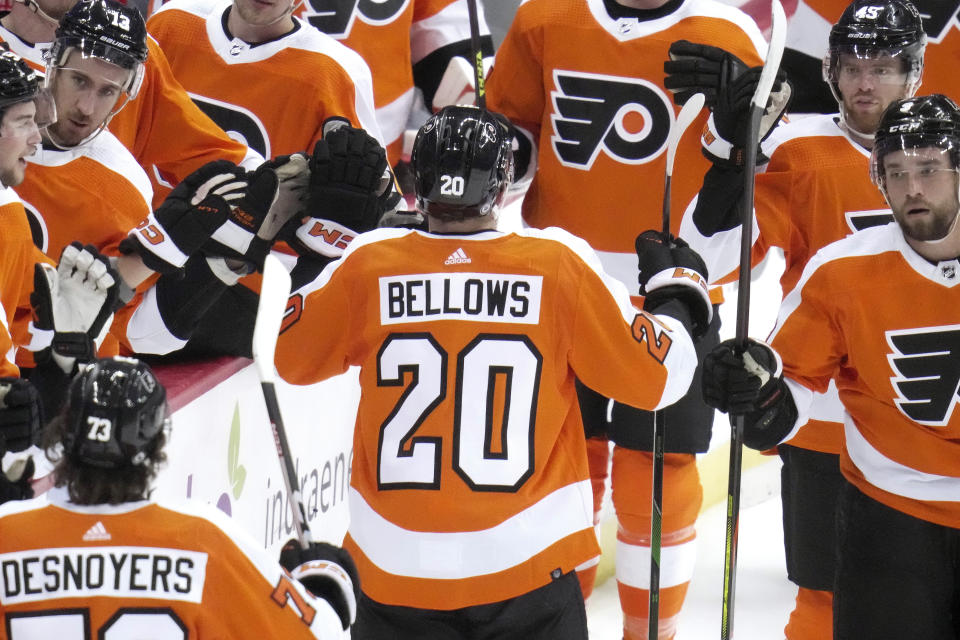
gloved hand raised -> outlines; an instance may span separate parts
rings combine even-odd
[[[99,253],[95,247],[75,242],[64,248],[56,268],[44,263],[35,264],[34,291],[29,295],[34,315],[33,324],[37,329],[53,331],[52,348],[53,357],[65,372],[71,372],[77,359],[84,362],[94,359],[97,346],[103,339],[110,326],[117,299],[119,279],[106,257]]]
[[[37,443],[43,421],[40,397],[34,386],[28,380],[17,377],[1,377],[0,382],[0,458],[5,451],[20,452]]]
[[[682,321],[688,319],[692,324],[688,327],[695,338],[705,333],[712,319],[713,311],[707,287],[707,270],[702,258],[681,239],[659,231],[647,230],[639,235],[635,242],[639,265],[638,279],[641,294],[645,296],[644,309],[653,313],[672,300],[681,303],[686,310],[688,318],[677,318]]]
[[[388,169],[385,149],[363,129],[354,128],[341,118],[330,118],[324,124],[324,136],[315,146],[310,162],[310,181],[307,211],[309,216],[296,231],[292,244],[300,253],[315,253],[330,258],[338,258],[355,235],[375,229],[384,213],[395,209],[400,201],[400,194],[396,189],[392,174]]]
[[[227,221],[233,205],[244,195],[247,184],[244,170],[225,160],[217,160],[200,167],[177,185],[160,206],[135,228],[120,244],[121,252],[138,254],[148,268],[161,273],[177,273],[191,256]]]
[[[323,542],[311,542],[308,549],[302,549],[296,540],[290,540],[283,546],[280,557],[280,564],[286,569],[314,595],[327,601],[338,615],[345,631],[356,620],[356,602],[360,594],[360,585],[358,573],[354,562],[347,551],[339,547]]]

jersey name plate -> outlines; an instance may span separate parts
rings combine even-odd
[[[0,554],[0,604],[6,606],[55,598],[80,597],[153,598],[200,603],[202,598],[207,558],[206,553],[176,549],[145,547],[98,546],[94,547],[43,549]]]
[[[379,278],[380,320],[382,325],[443,320],[530,324],[539,323],[542,288],[542,276],[526,275],[457,272],[388,276]]]

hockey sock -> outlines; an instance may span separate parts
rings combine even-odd
[[[833,637],[833,594],[829,591],[812,590],[800,587],[797,594],[795,607],[791,613],[784,631],[787,640],[819,640]]]

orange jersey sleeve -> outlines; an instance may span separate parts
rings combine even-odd
[[[794,394],[802,417],[810,402],[807,390],[823,392],[834,378],[847,415],[841,468],[846,476],[863,491],[890,506],[915,516],[953,528],[960,526],[960,450],[956,363],[960,352],[960,334],[954,309],[960,300],[960,264],[956,259],[932,265],[909,248],[896,223],[860,231],[822,249],[808,264],[797,286],[785,299],[771,340],[783,359],[785,375],[800,386]]]
[[[587,244],[560,229],[508,234],[493,231],[461,236],[437,236],[402,230],[381,230],[356,238],[344,256],[294,297],[291,323],[278,339],[277,369],[288,382],[307,383],[333,375],[352,365],[360,366],[361,397],[355,429],[351,487],[351,525],[345,545],[355,554],[365,592],[376,601],[404,606],[449,609],[508,599],[548,583],[553,570],[570,571],[598,553],[592,527],[592,501],[574,380],[578,377],[597,390],[647,410],[672,403],[687,390],[696,359],[689,336],[672,319],[636,312],[621,284],[604,275]]]
[[[344,117],[382,141],[375,117],[369,68],[357,53],[301,22],[297,30],[279,39],[253,47],[237,39],[228,39],[222,25],[222,15],[232,4],[228,2],[207,3],[194,0],[176,0],[167,4],[150,18],[148,27],[163,49],[173,74],[201,109],[227,132],[246,141],[248,146],[266,158],[303,151],[311,152],[316,141],[321,138],[323,121],[332,116]]]
[[[170,191],[169,185],[175,185],[201,166],[214,160],[223,159],[239,164],[248,156],[247,146],[232,139],[206,114],[196,106],[175,78],[163,52],[153,38],[147,37],[149,55],[145,64],[144,79],[138,96],[124,107],[110,122],[110,130],[132,153],[151,178],[154,191],[153,207],[158,206]]]
[[[767,46],[755,24],[743,12],[711,0],[688,2],[666,16],[647,21],[609,17],[602,0],[532,0],[521,5],[498,53],[487,83],[487,104],[533,134],[537,149],[537,169],[522,205],[524,221],[534,227],[560,226],[587,240],[599,253],[605,269],[637,294],[636,259],[633,248],[634,238],[645,229],[660,228],[667,137],[678,110],[664,84],[663,66],[671,42],[682,39],[706,43],[719,43],[750,65],[759,64]],[[677,212],[696,195],[708,166],[696,135],[686,135],[679,144],[672,182],[672,201]],[[705,110],[690,128],[699,131],[708,117]],[[670,227],[676,233],[680,224],[680,215],[674,215]]]
[[[311,596],[235,523],[212,507],[187,503],[133,503],[77,507],[65,500],[65,491],[55,489],[48,495],[31,501],[9,502],[0,509],[0,560],[3,588],[0,592],[0,640],[27,640],[56,637],[65,640],[99,637],[148,637],[175,640],[190,638],[216,638],[247,639],[278,638],[333,640],[343,637],[339,618],[326,601]]]

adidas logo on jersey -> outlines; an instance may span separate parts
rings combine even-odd
[[[444,262],[445,265],[462,264],[467,264],[472,262],[470,258],[466,255],[462,248],[459,248],[451,254]]]
[[[85,541],[97,541],[110,540],[111,536],[100,521],[98,521],[81,537]]]

